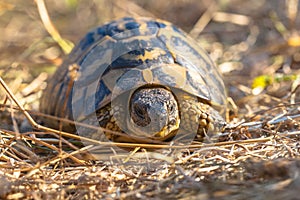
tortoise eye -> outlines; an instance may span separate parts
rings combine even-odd
[[[145,113],[144,109],[140,106],[139,105],[135,105],[134,108],[134,110],[137,116],[140,118],[144,119],[145,117],[144,113],[145,115]]]

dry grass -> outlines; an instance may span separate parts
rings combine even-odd
[[[29,3],[21,0],[5,1],[0,1],[0,30],[2,34],[0,41],[0,74],[20,103],[19,107],[5,91],[1,92],[2,102],[0,133],[0,198],[7,199],[168,199],[297,199],[300,186],[300,167],[299,144],[300,124],[299,55],[300,38],[297,30],[300,26],[300,16],[297,16],[298,6],[295,0],[273,2],[233,0],[229,1],[203,1],[194,0],[158,1],[150,0],[102,1],[98,0],[80,1],[46,1],[47,9],[53,24],[42,23],[38,9],[34,2]],[[86,146],[80,145],[84,138],[70,134],[57,132],[35,125],[45,131],[38,131],[30,127],[25,119],[27,111],[39,122],[42,114],[38,112],[38,100],[46,84],[45,80],[61,63],[69,44],[65,39],[76,42],[92,27],[122,16],[149,16],[162,18],[171,21],[191,34],[208,51],[223,73],[229,95],[236,103],[230,103],[229,121],[233,126],[217,137],[203,143],[193,143],[189,147],[178,144],[172,146],[142,145],[129,152],[110,151],[113,143],[105,144],[89,140],[90,144]],[[98,151],[96,159],[88,153]],[[257,80],[255,89],[251,88],[253,80]]]

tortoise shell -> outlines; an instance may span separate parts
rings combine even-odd
[[[79,120],[85,118],[97,110],[102,108],[120,95],[130,90],[147,85],[159,85],[171,88],[176,88],[195,96],[203,102],[214,106],[223,116],[226,103],[225,86],[217,69],[208,56],[195,40],[191,38],[184,32],[168,22],[160,20],[147,18],[127,18],[129,17],[110,22],[91,31],[85,36],[73,50],[68,57],[55,73],[49,83],[41,99],[40,108],[41,112],[60,117]],[[58,126],[51,120],[52,126]],[[67,124],[66,127],[71,126]]]

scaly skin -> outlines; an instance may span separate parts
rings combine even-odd
[[[150,135],[150,131],[144,133],[144,135],[136,134],[136,130],[130,130],[131,126],[130,125],[134,123],[129,119],[132,119],[132,113],[136,113],[134,107],[130,105],[129,112],[130,114],[126,115],[124,105],[115,106],[113,110],[110,104],[97,112],[100,126],[104,128],[122,133],[124,133],[120,135],[109,132],[105,132],[107,139],[117,142],[140,142],[148,143],[151,141],[164,141],[172,139],[177,134],[178,130],[182,130],[184,134],[189,135],[194,133],[193,140],[203,141],[204,136],[211,135],[222,130],[226,123],[216,110],[210,105],[204,102],[200,102],[198,98],[182,91],[176,91],[176,98],[166,98],[162,99],[168,104],[172,103],[180,106],[174,106],[171,118],[176,119],[176,123],[170,124],[170,121],[167,121],[165,127],[163,127],[161,131],[157,131],[157,134]],[[146,90],[147,94],[149,94],[147,101],[152,101],[148,99],[154,97],[153,94]],[[148,88],[148,90],[154,89],[163,91],[167,89],[163,88]],[[140,93],[135,93],[134,98],[138,95],[143,95]],[[141,111],[147,116],[147,110]],[[125,127],[126,131],[123,131],[121,127]],[[178,114],[178,116],[174,116],[174,112]],[[132,122],[127,125],[126,121]],[[173,128],[169,128],[171,124]],[[145,96],[141,96],[142,99]],[[165,104],[159,104],[162,106]],[[144,122],[146,122],[146,118]]]

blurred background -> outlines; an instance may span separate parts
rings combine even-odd
[[[117,162],[96,165],[88,161],[83,165],[83,159],[73,157],[61,149],[61,143],[66,144],[72,155],[77,148],[59,137],[59,143],[52,140],[34,140],[38,133],[30,132],[20,135],[18,129],[30,125],[24,123],[24,115],[14,109],[6,109],[13,105],[5,95],[4,90],[0,90],[1,105],[0,118],[0,198],[8,199],[6,195],[12,194],[9,199],[63,199],[64,196],[69,199],[117,198],[136,197],[142,198],[153,197],[159,192],[162,198],[167,198],[166,194],[170,195],[170,199],[179,198],[179,192],[186,199],[217,199],[222,196],[226,199],[260,199],[298,199],[300,186],[299,133],[300,71],[300,18],[298,14],[299,4],[297,0],[163,0],[45,0],[46,12],[39,11],[36,3],[42,0],[0,0],[0,75],[24,107],[32,112],[38,111],[39,99],[46,85],[46,81],[60,65],[69,52],[68,48],[79,41],[89,30],[106,22],[126,16],[146,16],[170,21],[191,35],[209,54],[223,75],[229,97],[228,102],[230,113],[229,121],[233,124],[239,122],[243,119],[247,122],[262,125],[257,127],[239,127],[228,140],[257,139],[234,144],[194,149],[180,149],[178,154],[173,151],[149,161],[147,156],[147,167],[139,166],[134,162],[124,166]],[[54,27],[66,43],[61,44],[47,31]],[[43,24],[41,17],[46,18],[48,13],[53,26]],[[174,156],[176,163],[165,164],[166,156]],[[35,119],[39,119],[39,113],[35,113]],[[195,198],[190,198],[195,194],[199,195]]]

